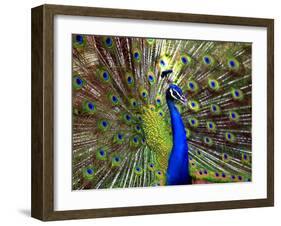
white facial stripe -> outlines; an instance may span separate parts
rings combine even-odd
[[[175,90],[170,89],[170,93],[173,98],[181,101],[184,102],[187,100]],[[175,91],[176,95],[175,97],[174,93]]]
[[[174,89],[174,91],[171,89],[170,88],[170,92],[171,96],[175,99],[179,99],[178,98],[174,96],[173,92],[175,92],[178,94]]]
[[[183,101],[185,101],[185,99],[181,94],[180,99]]]

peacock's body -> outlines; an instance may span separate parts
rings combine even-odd
[[[73,189],[141,187],[163,185],[177,185],[199,183],[212,183],[246,181],[251,181],[251,114],[251,43],[183,40],[173,40],[82,35],[73,35]]]

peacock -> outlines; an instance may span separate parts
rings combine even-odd
[[[252,182],[252,145],[251,127],[252,120],[251,95],[251,60],[252,50],[251,43],[196,40],[183,40],[152,38],[106,36],[96,35],[72,34],[72,186],[72,190],[141,187],[239,182]]]

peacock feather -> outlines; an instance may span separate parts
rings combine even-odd
[[[244,182],[251,181],[252,138],[251,133],[252,110],[251,105],[251,43],[187,40],[176,40],[145,38],[101,36],[74,34],[72,38],[73,68],[72,91],[73,123],[73,181],[72,185],[74,190],[87,189],[138,187],[206,183]]]

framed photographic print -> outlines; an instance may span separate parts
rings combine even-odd
[[[270,19],[202,15],[53,5],[44,5],[32,9],[32,216],[42,220],[59,220],[194,211],[272,206],[274,202],[274,104],[274,69],[274,21]]]

